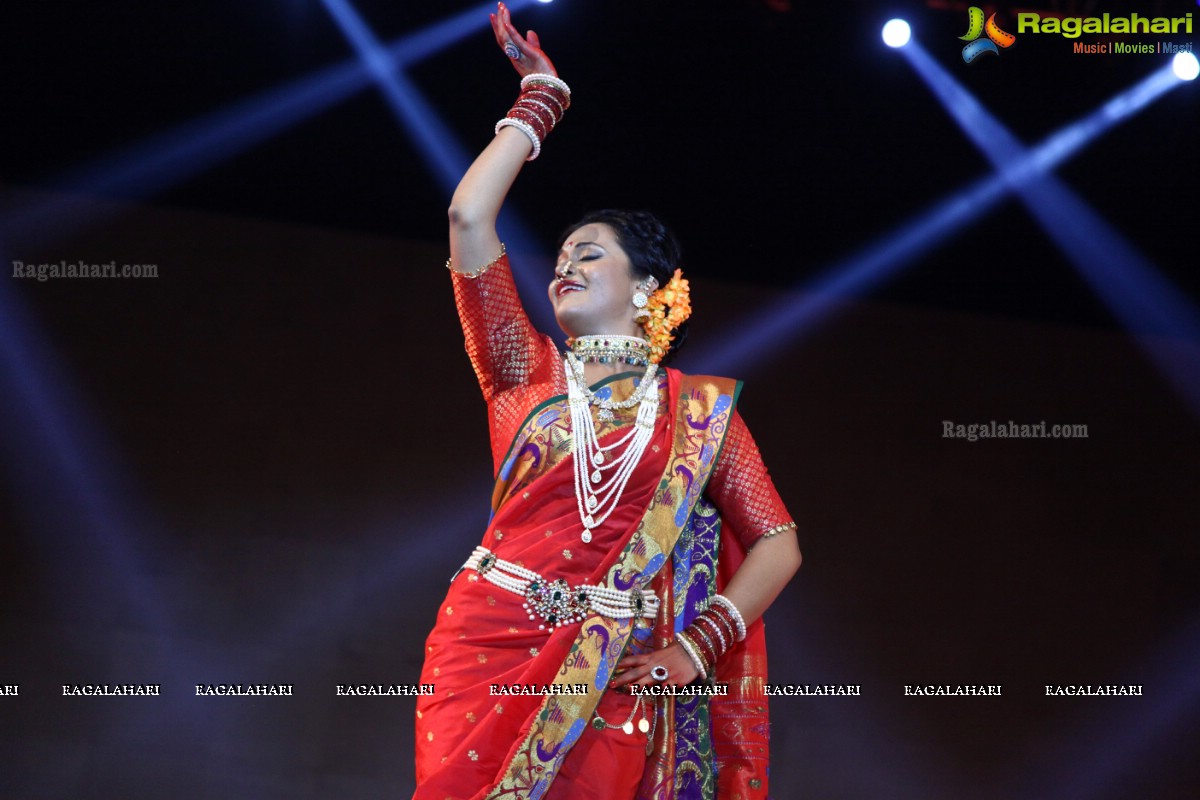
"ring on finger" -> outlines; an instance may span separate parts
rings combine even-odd
[[[658,682],[662,682],[668,679],[669,675],[667,668],[661,665],[655,665],[651,670],[650,675],[652,679]]]
[[[504,51],[507,57],[513,60],[519,60],[522,58],[522,54],[519,48],[512,42],[509,41],[504,44]]]

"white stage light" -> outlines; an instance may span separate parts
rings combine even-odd
[[[1193,53],[1184,52],[1176,54],[1173,59],[1172,65],[1174,73],[1180,80],[1190,81],[1195,79],[1200,73],[1200,62]]]
[[[890,47],[897,48],[902,47],[910,41],[911,35],[911,30],[909,24],[905,21],[901,19],[892,19],[883,26],[882,33],[882,40]]]

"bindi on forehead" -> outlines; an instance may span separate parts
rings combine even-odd
[[[589,239],[585,239],[580,241],[571,241],[564,243],[560,253],[569,257],[574,257],[574,253],[583,248],[594,247],[603,248],[603,243]]]
[[[612,237],[607,226],[595,223],[591,223],[583,226],[572,232],[567,243],[568,246],[572,245],[577,246],[583,244],[598,244],[603,245],[612,240]]]

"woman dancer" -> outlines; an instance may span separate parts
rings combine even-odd
[[[735,407],[741,383],[730,379],[685,375],[664,365],[682,344],[691,308],[675,240],[656,218],[644,212],[600,211],[585,216],[564,235],[547,294],[572,350],[562,355],[550,338],[536,333],[522,309],[495,225],[500,206],[523,164],[538,155],[543,141],[572,102],[533,30],[521,36],[502,3],[491,21],[498,43],[522,79],[521,96],[457,187],[450,209],[450,270],[467,348],[488,405],[496,480],[492,517],[481,542],[454,579],[426,644],[422,682],[436,685],[417,705],[417,799],[498,798],[761,798],[767,795],[766,661],[761,616],[801,564],[794,526]]]

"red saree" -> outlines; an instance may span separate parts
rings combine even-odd
[[[489,405],[493,451],[498,474],[492,517],[481,543],[502,559],[570,585],[614,585],[622,589],[640,580],[664,600],[658,618],[635,631],[634,620],[615,621],[596,617],[548,631],[522,607],[523,599],[465,570],[456,575],[427,642],[421,682],[435,684],[435,694],[419,698],[417,712],[417,791],[413,798],[568,797],[766,797],[765,655],[760,621],[753,624],[746,642],[727,653],[718,666],[717,681],[730,684],[730,694],[699,709],[697,745],[681,746],[694,719],[660,703],[652,743],[643,734],[591,728],[592,711],[609,720],[624,721],[633,711],[633,697],[603,690],[624,647],[664,647],[703,598],[722,587],[756,538],[791,524],[744,425],[734,411],[735,384],[691,379],[671,369],[659,376],[660,411],[651,443],[610,518],[583,545],[571,467],[571,441],[561,357],[549,338],[536,335],[520,307],[504,257],[476,281],[455,274],[455,292],[472,361]],[[589,682],[589,698],[563,701],[534,694],[497,694],[493,687],[540,686],[569,681]],[[636,378],[625,373],[592,387],[622,400],[635,389]],[[697,532],[720,528],[716,510],[727,523],[726,536],[709,536],[710,562],[704,562]],[[622,434],[630,420],[619,418],[597,427],[601,442]],[[700,501],[705,486],[717,508]]]

